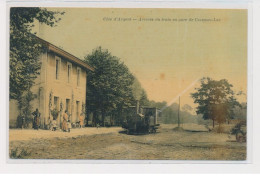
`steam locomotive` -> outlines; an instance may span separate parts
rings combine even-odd
[[[140,107],[138,101],[136,106],[134,106],[130,107],[124,110],[125,112],[124,114],[126,115],[125,119],[122,125],[122,127],[126,130],[127,134],[131,134],[148,133],[156,133],[156,132],[160,125],[158,122],[158,114],[160,113],[159,109],[151,107]]]

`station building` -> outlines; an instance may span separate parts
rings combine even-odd
[[[61,126],[62,119],[62,115],[66,109],[70,116],[71,123],[74,123],[78,121],[79,116],[82,111],[83,113],[86,103],[87,77],[88,71],[94,71],[94,68],[90,66],[84,62],[80,59],[58,47],[44,40],[39,38],[45,47],[47,47],[45,52],[40,55],[40,59],[41,65],[40,73],[36,79],[35,78],[35,83],[31,90],[37,96],[31,103],[34,111],[37,107],[41,114],[40,123],[42,128],[49,124],[52,119],[51,111],[56,108],[59,113],[57,120],[57,124]],[[16,121],[19,114],[18,105],[16,100],[9,100],[9,127],[11,128],[16,127]]]

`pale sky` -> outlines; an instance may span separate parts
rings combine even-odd
[[[110,51],[113,55],[118,57],[128,66],[130,70],[138,79],[147,93],[150,100],[172,102],[181,93],[181,105],[188,104],[195,108],[190,93],[194,91],[194,87],[200,85],[195,81],[205,76],[218,80],[224,78],[234,85],[234,90],[246,92],[247,80],[247,10],[237,10],[181,9],[108,9],[82,8],[66,9],[59,9],[65,12],[57,27],[51,28],[45,26],[38,35],[44,39],[82,59],[94,49],[99,46]],[[132,18],[131,21],[113,21],[114,18]],[[196,17],[198,19],[218,19],[221,21],[195,21]],[[183,22],[177,20],[181,18],[193,18],[193,21]],[[153,18],[153,21],[139,21],[140,18]],[[111,18],[112,21],[104,21],[105,17]],[[246,101],[246,97],[242,96],[239,100]],[[162,21],[162,18],[172,19],[170,21]],[[156,18],[161,21],[155,21]]]

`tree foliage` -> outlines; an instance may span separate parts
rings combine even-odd
[[[24,93],[24,94],[20,99],[19,97],[18,104],[18,108],[20,111],[19,115],[17,119],[17,127],[20,128],[27,128],[32,120],[32,116],[31,111],[32,113],[32,107],[30,103],[36,96],[35,94],[34,94],[29,90]]]
[[[94,72],[88,72],[87,99],[87,109],[92,112],[93,112],[96,119],[98,114],[101,113],[102,117],[102,123],[104,126],[104,119],[107,114],[112,114],[119,113],[125,107],[132,105],[134,100],[132,89],[132,85],[134,80],[134,76],[130,72],[126,65],[120,61],[118,57],[112,55],[108,51],[98,47],[89,55],[85,57],[85,61],[96,69]]]
[[[237,101],[234,95],[235,95],[234,91],[232,89],[233,85],[229,83],[226,79],[222,79],[218,81],[208,77],[206,78],[202,78],[200,87],[195,89],[197,92],[191,94],[192,98],[194,99],[194,103],[198,104],[197,110],[197,114],[202,114],[205,120],[209,119],[213,120],[213,128],[214,126],[214,122],[216,121],[220,124],[233,117],[234,114],[233,109],[236,106],[240,106],[240,105]]]
[[[46,9],[34,7],[32,8],[16,7],[10,8],[10,45],[9,88],[9,95],[10,99],[14,99],[18,101],[18,107],[20,111],[19,117],[17,119],[17,127],[23,127],[28,125],[28,121],[31,121],[31,115],[32,107],[29,103],[36,97],[30,90],[33,84],[35,79],[39,73],[41,66],[39,59],[39,54],[45,50],[42,44],[41,44],[36,36],[32,34],[32,29],[34,26],[34,22],[37,21],[52,27],[61,19],[56,16],[64,13],[49,11]]]
[[[233,109],[234,115],[233,117],[234,119],[246,121],[247,117],[247,103],[243,102],[242,104],[241,102],[241,106],[235,106]]]
[[[32,28],[36,19],[38,22],[51,26],[53,26],[61,19],[56,16],[59,14],[64,14],[59,12],[49,11],[47,9],[35,8],[13,7],[10,11],[10,98],[18,100],[22,96],[24,92],[31,88],[34,82],[34,80],[37,76],[39,72],[41,65],[38,58],[39,54],[43,51],[43,47],[36,37],[32,35]]]
[[[163,123],[170,124],[174,124],[178,123],[178,118],[179,104],[175,103],[174,103],[167,107],[163,110],[161,119]],[[186,123],[194,123],[199,124],[202,118],[198,115],[195,115],[191,113],[192,106],[191,108],[190,106],[186,104],[181,108],[180,113],[180,119],[181,123],[185,124]]]
[[[150,105],[150,101],[149,100],[146,92],[141,85],[141,84],[136,77],[135,79],[134,77],[134,81],[131,87],[134,99],[137,101],[137,100],[139,101],[139,105],[142,106],[148,106]]]
[[[150,104],[149,99],[148,99],[146,91],[143,89],[142,88],[141,95],[139,101],[141,106],[149,106]]]
[[[155,107],[159,109],[161,109],[167,106],[167,102],[166,101],[158,102],[152,100],[150,101],[149,102],[149,106],[151,107]]]
[[[183,112],[184,111],[187,112],[191,112],[193,109],[190,105],[186,104],[182,107]]]

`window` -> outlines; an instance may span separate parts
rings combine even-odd
[[[55,107],[58,111],[59,109],[59,97],[54,96],[54,109]]]
[[[66,109],[69,114],[71,109],[70,106],[70,99],[66,99]]]
[[[60,69],[61,58],[56,56],[55,55],[56,69],[56,79],[58,80],[59,79]]]
[[[81,70],[78,66],[77,71],[77,86],[80,86],[80,80]]]
[[[67,73],[68,81],[69,84],[71,80],[70,81],[71,77],[72,69],[72,64],[70,63],[68,63],[67,67],[67,71],[68,75]]]
[[[78,101],[76,101],[76,117],[78,120],[80,113],[79,114],[80,111],[80,102]]]

